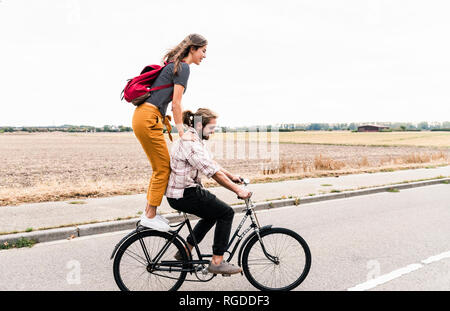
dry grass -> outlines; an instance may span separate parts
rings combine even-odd
[[[0,205],[10,205],[28,202],[38,202],[62,200],[75,198],[100,197],[124,194],[145,193],[152,171],[147,158],[138,142],[132,133],[90,133],[86,134],[58,133],[6,133],[0,135]],[[433,166],[449,164],[450,149],[435,146],[430,142],[430,147],[415,147],[411,146],[395,147],[351,146],[315,144],[282,144],[278,145],[280,157],[279,162],[272,163],[262,159],[253,159],[217,158],[218,163],[231,172],[251,178],[255,182],[260,182],[309,177],[329,176],[364,172]],[[217,185],[214,181],[204,180],[205,186]],[[293,133],[280,133],[280,141],[287,138],[283,135]],[[296,132],[304,136],[304,132]]]
[[[279,132],[279,143],[286,143],[319,144],[346,145],[388,146],[412,146],[435,147],[450,148],[450,132],[433,132],[429,131],[411,132],[363,132],[337,131],[299,131],[295,132]],[[255,135],[237,135],[234,133],[216,133],[214,139],[220,140],[235,136],[239,139],[251,140],[255,139]],[[267,135],[267,139],[270,140],[270,135]]]
[[[386,170],[392,170],[410,168],[425,167],[420,164],[427,164],[444,165],[450,163],[450,156],[446,153],[442,151],[436,151],[432,152],[421,152],[405,155],[395,156],[391,155],[380,158],[376,161],[375,157],[370,163],[367,155],[357,159],[351,158],[342,161],[336,160],[321,154],[315,156],[313,161],[299,161],[292,159],[284,159],[277,163],[266,163],[264,167],[260,172],[264,175],[269,175],[295,173],[299,173],[301,176],[306,177],[324,176],[328,173],[334,172],[341,174],[346,174],[358,172],[374,172],[373,168],[378,168],[379,171]]]
[[[338,170],[342,169],[345,165],[345,163],[341,161],[334,160],[321,154],[320,154],[314,158],[314,169],[317,170]]]

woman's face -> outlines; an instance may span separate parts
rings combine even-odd
[[[192,50],[191,49],[193,63],[200,65],[201,61],[205,58],[206,58],[206,50],[207,46],[202,46],[204,47],[201,47],[196,50],[193,47]]]

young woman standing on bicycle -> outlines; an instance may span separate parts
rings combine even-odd
[[[134,133],[142,146],[151,164],[153,171],[147,193],[147,203],[145,211],[141,218],[141,225],[161,231],[168,231],[170,228],[165,218],[156,214],[157,208],[160,205],[167,186],[170,173],[170,158],[163,132],[163,123],[166,127],[172,141],[170,133],[171,127],[169,122],[171,119],[170,115],[166,115],[167,106],[172,100],[172,108],[174,120],[180,137],[184,140],[194,140],[192,133],[184,132],[182,116],[183,108],[181,104],[182,96],[186,89],[190,71],[189,65],[194,64],[199,65],[206,56],[207,39],[198,34],[190,34],[179,44],[163,57],[163,61],[169,63],[161,72],[152,86],[155,87],[167,84],[174,84],[174,86],[152,92],[149,98],[135,109],[132,121],[132,126]]]

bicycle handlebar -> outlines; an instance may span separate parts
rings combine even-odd
[[[250,180],[246,178],[241,178],[243,177],[239,176],[240,181],[246,186],[250,183]],[[253,193],[254,192],[250,192],[250,196],[249,197],[245,199],[239,196],[236,197],[239,199],[245,200],[250,198],[251,198],[251,197]]]

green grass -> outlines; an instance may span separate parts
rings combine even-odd
[[[400,192],[399,189],[395,188],[391,188],[387,189],[387,192],[390,192],[395,193]]]
[[[384,168],[386,169],[381,169],[380,172],[392,172],[396,171],[392,168]]]
[[[25,231],[25,232],[29,232],[33,231],[33,228],[29,227],[31,228],[27,228]]]
[[[341,191],[342,190],[333,189],[329,192],[334,193],[340,193]]]
[[[449,180],[444,180],[440,182],[443,184],[450,184]]]
[[[87,202],[83,201],[71,201],[66,203],[70,204],[87,204]]]
[[[321,186],[328,187],[328,186],[332,186],[332,184],[321,184]]]
[[[0,249],[22,248],[25,247],[32,247],[36,242],[35,240],[24,238],[22,237],[14,243],[10,243],[6,242],[2,244],[0,244]]]

